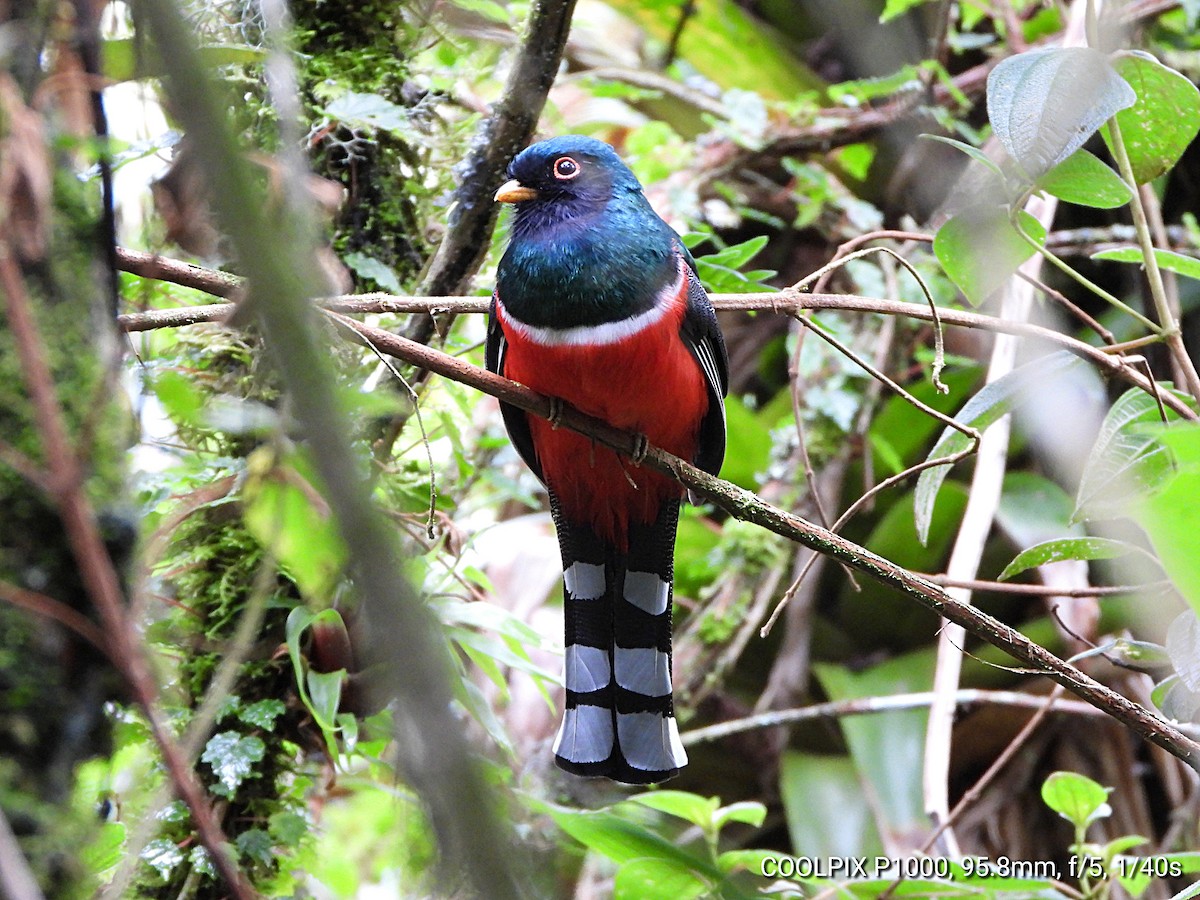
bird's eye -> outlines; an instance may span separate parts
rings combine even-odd
[[[563,181],[571,180],[579,175],[581,168],[579,164],[571,157],[560,157],[554,162],[553,169],[553,173],[556,179]]]

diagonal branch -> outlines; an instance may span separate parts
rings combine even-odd
[[[734,516],[830,556],[880,582],[889,585],[1028,666],[1038,670],[1194,768],[1200,769],[1200,745],[1143,707],[1098,682],[1006,624],[977,609],[958,602],[932,582],[836,534],[767,503],[754,494],[715,477],[656,447],[647,449],[643,464],[672,477]],[[525,387],[429,347],[331,312],[330,317],[368,339],[379,351],[477,389],[542,418],[552,417],[551,400]],[[561,424],[631,458],[639,449],[638,437],[564,405],[558,419]]]
[[[1194,767],[1200,767],[1200,745],[1147,710],[1101,684],[1005,624],[976,609],[957,602],[937,585],[827,530],[769,505],[753,494],[714,477],[657,448],[649,448],[644,463],[671,476],[735,516],[828,555],[904,593],[1031,667],[1044,671],[1057,682]],[[540,417],[551,418],[551,401],[529,389],[432,348],[349,318],[341,312],[406,312],[451,307],[457,312],[485,312],[488,299],[464,297],[398,298],[376,295],[368,299],[334,298],[322,304],[339,323],[359,333],[379,351],[474,388]],[[933,319],[928,306],[854,296],[814,295],[788,292],[716,296],[713,301],[722,309],[770,309],[791,314],[800,309],[842,309]],[[1121,359],[1049,329],[956,310],[940,310],[943,324],[980,328],[1044,340],[1063,347],[1146,391],[1153,389],[1149,380]],[[130,332],[224,318],[232,311],[232,303],[123,316],[119,326]],[[560,423],[628,456],[638,450],[636,437],[565,406]],[[1197,416],[1184,404],[1177,404],[1180,414],[1193,419]]]

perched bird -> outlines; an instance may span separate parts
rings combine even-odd
[[[637,179],[607,143],[581,136],[563,136],[532,145],[514,158],[495,200],[514,205],[509,244],[499,265],[488,330],[486,361],[490,370],[631,432],[715,475],[722,464],[725,446],[724,398],[728,381],[726,349],[711,304],[697,276],[694,261],[674,231],[652,210]],[[553,749],[558,766],[570,772],[632,783],[653,783],[673,777],[687,761],[674,716],[671,680],[671,619],[674,544],[683,490],[677,482],[551,422],[503,404],[503,419],[518,453],[547,487],[564,565],[566,709]]]

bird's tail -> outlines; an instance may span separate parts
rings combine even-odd
[[[605,776],[621,782],[640,784],[660,782],[675,776],[687,761],[673,713],[671,677],[671,610],[674,545],[680,502],[667,501],[653,524],[630,525],[629,550],[622,552],[599,538],[591,529],[563,521],[553,503],[564,568],[566,709],[554,747],[556,763],[567,771],[586,776]]]

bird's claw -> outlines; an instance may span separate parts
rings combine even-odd
[[[558,429],[562,422],[562,418],[564,411],[564,403],[560,398],[554,397],[549,397],[549,413],[547,417],[549,423],[554,430]]]
[[[641,433],[634,434],[634,448],[630,458],[635,465],[640,465],[645,459],[648,453],[650,445],[647,436]]]

